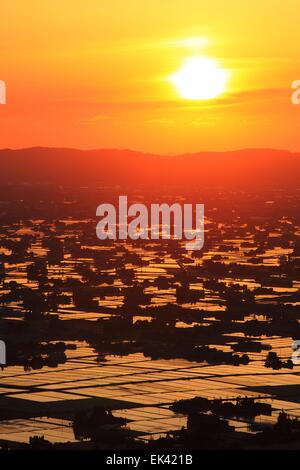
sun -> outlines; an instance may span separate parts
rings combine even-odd
[[[170,77],[182,98],[193,100],[206,100],[216,98],[225,91],[228,78],[228,72],[224,69],[220,68],[216,60],[204,57],[191,57],[186,59],[181,69]]]

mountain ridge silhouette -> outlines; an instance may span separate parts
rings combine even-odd
[[[176,155],[160,155],[125,149],[106,149],[84,150],[68,148],[35,147],[20,149],[0,149],[0,162],[1,166],[0,183],[57,183],[84,184],[98,182],[107,185],[129,184],[144,185],[148,186],[152,184],[204,184],[210,186],[226,185],[275,186],[297,186],[300,173],[300,153],[283,150],[255,148],[217,152],[213,151],[189,153]]]

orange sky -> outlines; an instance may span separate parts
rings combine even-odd
[[[299,43],[299,0],[254,0],[250,3],[239,0],[109,0],[1,0],[0,59],[0,79],[5,81],[7,86],[7,105],[0,105],[0,147],[55,146],[86,148],[127,148],[171,154],[204,150],[218,150],[248,147],[269,147],[299,150],[300,106],[291,105],[291,82],[300,78]],[[230,74],[228,89],[219,98],[207,101],[191,101],[180,98],[173,85],[167,78],[179,69],[184,59],[198,55],[216,59]],[[196,45],[189,38],[198,38]]]

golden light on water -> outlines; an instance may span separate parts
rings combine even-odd
[[[212,99],[217,97],[226,91],[226,87],[228,80],[228,71],[227,71],[219,66],[216,60],[209,58],[198,56],[187,58],[184,62],[181,69],[170,77],[181,97],[186,99],[195,100],[205,100]]]

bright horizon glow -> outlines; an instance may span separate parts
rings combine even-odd
[[[178,45],[190,48],[200,48],[207,47],[209,43],[209,39],[206,37],[189,37],[191,38],[181,39],[175,42],[178,44]]]
[[[195,57],[190,58],[185,61],[182,67],[178,72],[171,76],[171,80],[175,85],[181,97],[186,99],[197,100],[206,100],[215,98],[222,94],[226,90],[226,86],[228,78],[228,72],[224,69],[220,68],[217,62],[212,59],[204,57]]]

